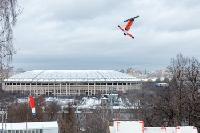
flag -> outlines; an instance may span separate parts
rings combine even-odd
[[[33,96],[29,96],[29,105],[32,111],[32,114],[35,115],[36,113],[35,104],[35,100]]]

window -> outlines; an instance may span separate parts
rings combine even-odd
[[[96,85],[100,85],[100,83],[96,83]]]

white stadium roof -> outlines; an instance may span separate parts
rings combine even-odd
[[[35,70],[31,71],[27,71],[23,73],[17,74],[9,78],[4,80],[4,81],[23,82],[32,82],[30,81],[36,82],[34,81],[41,82],[102,82],[107,81],[107,82],[111,81],[122,82],[134,82],[141,81],[141,79],[136,78],[120,72],[112,70]]]

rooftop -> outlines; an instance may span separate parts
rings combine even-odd
[[[9,130],[26,130],[26,126],[28,129],[49,129],[58,128],[58,125],[56,121],[51,121],[53,122],[29,122],[25,123],[27,122],[17,123],[5,123],[3,124],[4,128],[4,129]],[[0,124],[0,129],[2,129],[2,124]]]
[[[141,81],[141,80],[135,77],[128,75],[127,74],[112,70],[33,70],[31,71],[27,71],[23,73],[17,74],[9,78],[4,80],[4,81],[23,82],[21,81],[28,82],[34,81],[43,82],[69,82],[67,81],[74,82],[94,82],[113,81],[119,81],[124,82],[122,81],[134,82]]]

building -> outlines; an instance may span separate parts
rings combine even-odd
[[[0,133],[58,133],[58,125],[56,121],[52,121],[54,122],[31,122],[15,123],[4,123],[0,124]]]
[[[109,129],[110,133],[134,133],[132,132],[137,133],[198,133],[197,128],[193,126],[185,126],[169,127],[144,127],[144,122],[142,121],[115,121],[114,120],[113,125],[109,126]]]
[[[156,83],[156,86],[159,87],[168,87],[170,85],[167,83]]]
[[[111,70],[35,70],[31,71],[28,71],[23,73],[17,74],[9,78],[4,80],[3,86],[3,90],[13,92],[26,93],[34,95],[46,95],[50,96],[52,95],[56,96],[75,95],[82,95],[80,94],[89,95],[93,95],[105,93],[106,94],[116,91],[124,93],[129,89],[136,89],[140,88],[140,86],[141,80],[123,73],[117,71]]]

